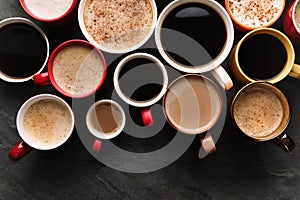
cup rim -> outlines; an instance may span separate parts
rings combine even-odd
[[[265,28],[273,25],[281,16],[285,8],[286,0],[282,0],[282,5],[280,10],[276,16],[276,17],[267,24],[263,26],[254,27],[245,25],[240,22],[237,20],[236,19],[231,12],[231,9],[229,7],[229,0],[225,0],[225,7],[227,11],[227,12],[234,23],[235,23],[240,27],[241,27],[247,31],[256,30],[254,29],[261,28]]]
[[[115,70],[113,80],[115,89],[117,93],[123,101],[130,105],[137,107],[147,107],[152,105],[159,101],[164,95],[166,93],[168,85],[168,75],[166,70],[162,62],[156,57],[150,54],[146,53],[135,53],[129,55],[121,60],[117,66]],[[163,80],[162,87],[161,91],[153,98],[149,100],[145,101],[136,101],[130,98],[122,92],[122,91],[119,84],[119,77],[121,70],[125,65],[128,62],[138,58],[143,58],[151,61],[155,63],[156,65],[160,70],[163,76]]]
[[[18,83],[27,81],[32,79],[34,75],[41,73],[45,67],[47,63],[49,58],[49,54],[50,48],[48,39],[46,35],[40,27],[30,20],[22,17],[9,17],[11,18],[7,18],[0,21],[0,29],[10,24],[21,23],[26,24],[30,26],[34,29],[38,31],[41,35],[41,36],[44,40],[46,44],[46,54],[44,62],[40,67],[40,69],[36,72],[30,76],[25,78],[12,77],[5,74],[0,71],[0,78],[5,81],[13,83]]]
[[[78,39],[71,39],[73,40],[69,40],[62,43],[54,49],[55,50],[51,53],[48,64],[48,72],[49,78],[52,84],[55,88],[58,91],[62,94],[69,97],[74,98],[83,98],[91,95],[95,93],[103,84],[105,80],[107,71],[107,66],[106,61],[104,56],[100,50],[90,43],[84,40]],[[75,95],[64,90],[59,86],[55,80],[53,73],[53,64],[56,57],[59,52],[64,48],[70,45],[74,45],[72,44],[79,44],[84,45],[90,47],[94,50],[96,50],[101,59],[101,60],[103,64],[103,73],[102,78],[97,87],[93,90],[86,94],[82,95]]]
[[[240,89],[235,95],[231,103],[230,108],[230,113],[233,120],[236,125],[241,132],[245,135],[254,140],[259,142],[268,141],[273,139],[277,137],[283,133],[287,127],[290,121],[291,115],[290,109],[288,101],[286,97],[281,90],[273,85],[272,84],[272,83],[264,81],[255,81],[257,82],[252,82],[247,84]],[[269,135],[257,137],[253,137],[247,134],[237,125],[234,115],[234,106],[237,99],[247,88],[255,86],[256,85],[265,85],[270,88],[277,91],[281,96],[286,103],[287,103],[288,109],[288,120],[287,120],[285,125],[282,128],[282,130],[278,131],[277,134],[273,134],[277,129]],[[275,95],[280,99],[276,93]],[[274,94],[272,91],[271,92]]]
[[[249,32],[245,35],[244,35],[240,41],[236,44],[234,52],[234,58],[236,62],[236,67],[239,72],[248,82],[266,81],[272,83],[276,83],[280,81],[287,76],[292,69],[294,63],[295,57],[295,53],[289,54],[287,48],[291,49],[294,53],[294,49],[292,44],[290,40],[281,32],[273,28],[258,28]],[[261,80],[257,80],[253,79],[244,73],[241,66],[240,65],[238,57],[239,52],[240,48],[246,40],[253,36],[257,35],[259,34],[267,34],[278,39],[282,43],[285,48],[287,55],[287,59],[286,64],[282,67],[282,71],[275,76],[269,79]],[[285,42],[282,42],[281,38],[283,38]],[[275,34],[270,34],[270,33],[274,33]]]
[[[73,0],[73,1],[69,9],[62,15],[58,17],[54,18],[47,19],[39,17],[39,16],[33,14],[27,6],[25,2],[25,0],[19,0],[19,2],[24,11],[31,17],[37,20],[42,22],[49,23],[53,22],[58,21],[64,18],[71,13],[76,6],[77,2],[77,0]]]
[[[220,117],[222,112],[223,99],[219,89],[215,82],[213,81],[209,78],[203,75],[197,74],[186,74],[176,78],[169,86],[164,96],[162,106],[163,104],[163,112],[165,117],[171,126],[177,130],[186,134],[194,135],[203,133],[209,130],[210,129],[216,124]],[[178,81],[187,77],[191,77],[192,76],[196,77],[200,78],[199,77],[203,79],[209,83],[219,96],[219,107],[220,109],[216,112],[218,112],[212,120],[207,125],[197,129],[199,130],[197,131],[194,130],[196,129],[183,128],[179,128],[172,123],[172,121],[168,115],[166,111],[165,105],[166,99],[168,92],[173,85]]]
[[[292,9],[292,21],[295,28],[299,35],[300,33],[300,26],[299,28],[296,24],[296,18],[295,20],[296,16],[295,18],[296,7],[299,6],[300,6],[300,0],[296,0],[294,3],[294,5]]]
[[[99,44],[91,37],[86,28],[85,25],[83,17],[85,6],[85,5],[88,0],[81,0],[79,4],[78,11],[78,20],[81,31],[86,39],[92,44],[96,47],[108,53],[117,54],[121,54],[130,52],[135,50],[139,48],[145,44],[150,38],[154,31],[157,20],[157,8],[156,4],[154,0],[147,0],[150,2],[152,10],[153,17],[152,20],[152,24],[150,29],[148,33],[142,41],[135,45],[128,48],[120,49],[113,49],[105,47],[100,44]]]
[[[173,67],[178,70],[187,73],[201,73],[213,70],[222,64],[229,54],[232,48],[234,40],[234,30],[233,25],[231,19],[225,9],[218,2],[211,0],[175,0],[167,5],[161,13],[157,21],[155,32],[155,42],[160,54],[164,59],[168,63]],[[174,8],[179,6],[191,2],[196,3],[200,3],[208,6],[212,8],[216,12],[217,12],[222,19],[224,23],[226,30],[226,34],[227,34],[225,43],[223,46],[223,48],[216,58],[206,64],[199,66],[188,67],[180,64],[174,61],[168,56],[164,50],[161,40],[161,33],[162,25],[166,17]]]
[[[20,108],[17,114],[16,120],[17,128],[19,134],[23,141],[35,149],[42,150],[49,150],[54,149],[60,146],[66,142],[70,137],[74,129],[75,120],[73,111],[72,110],[70,106],[61,98],[55,95],[49,94],[40,94],[32,97],[25,101]],[[58,102],[62,104],[68,110],[71,117],[71,123],[72,125],[69,130],[66,138],[60,142],[54,145],[48,146],[44,146],[33,143],[24,135],[26,135],[25,131],[23,127],[23,120],[21,121],[23,118],[28,108],[36,102],[40,101],[41,100],[53,100]]]
[[[125,112],[124,111],[122,107],[116,102],[112,100],[108,99],[104,99],[96,102],[91,106],[90,107],[86,115],[86,124],[91,134],[100,139],[111,139],[117,137],[123,130],[125,126],[126,120]],[[107,134],[98,130],[95,129],[91,124],[90,119],[92,112],[97,105],[103,104],[104,103],[109,103],[114,106],[121,112],[122,120],[121,124],[119,128],[115,133],[111,134]]]

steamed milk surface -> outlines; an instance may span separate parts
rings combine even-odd
[[[271,21],[275,18],[276,18],[282,8],[283,0],[229,0],[229,5],[230,11],[236,20],[242,24],[247,26],[250,27],[259,27],[268,25],[270,21]]]
[[[254,88],[249,92],[241,94],[236,100],[233,112],[234,112],[234,117],[236,122],[238,126],[243,132],[252,137],[260,137],[269,135],[275,131],[279,126],[282,120],[283,116],[283,108],[281,103],[278,97],[270,91],[266,89],[262,88]]]
[[[26,137],[32,142],[40,146],[52,146],[57,144],[65,140],[68,135],[70,129],[72,125],[72,118],[68,110],[65,106],[58,102],[54,100],[40,100],[30,106],[24,116],[23,126],[26,133]]]
[[[295,8],[295,23],[297,24],[295,24],[298,29],[299,32],[300,30],[300,3],[298,0],[298,3]]]
[[[73,2],[73,0],[24,0],[25,3],[27,7],[35,16],[45,19],[52,19],[57,18],[61,16],[67,12],[71,6]]]

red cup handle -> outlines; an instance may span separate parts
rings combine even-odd
[[[47,85],[51,85],[51,83],[48,72],[43,72],[45,73],[38,74],[34,76],[33,75],[33,80],[35,85],[42,85],[40,86]]]
[[[95,139],[94,144],[93,142],[92,150],[95,152],[99,152],[101,150],[102,142],[102,141]]]
[[[144,110],[143,109],[141,113],[144,126],[149,126],[153,125],[153,118],[152,113],[150,109],[151,108]]]
[[[32,151],[33,151],[33,148],[31,147],[23,141],[20,142],[11,150],[9,154],[9,158],[13,161],[16,161],[22,158],[26,155]]]

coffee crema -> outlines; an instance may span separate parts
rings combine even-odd
[[[295,25],[298,29],[299,32],[300,30],[300,3],[298,0],[298,4],[295,6],[294,10],[295,9],[294,13],[295,19]]]
[[[102,59],[97,50],[91,47],[81,44],[70,44],[62,49],[59,53],[55,56],[53,64],[53,75],[55,80],[59,87],[70,94],[80,96],[89,94],[96,90],[101,81],[103,77],[104,69],[104,65]]]
[[[267,136],[273,133],[279,126],[283,118],[283,107],[281,102],[279,98],[271,91],[267,89],[258,87],[250,89],[245,92],[240,94],[235,101],[233,112],[234,118],[238,126],[243,132],[249,136],[254,138]]]
[[[153,20],[153,11],[149,0],[87,0],[85,6],[83,16],[84,20],[84,24],[89,34],[93,39],[96,42],[104,47],[112,49],[125,49],[134,46],[143,41],[143,40],[149,32],[152,26]]]
[[[70,8],[73,2],[73,0],[24,0],[24,2],[27,8],[29,9],[32,14],[40,18],[45,19],[54,19],[60,17],[66,13]]]
[[[26,112],[24,116],[23,126],[25,131],[26,136],[31,142],[40,146],[54,146],[63,141],[69,136],[69,132],[72,126],[72,117],[68,109],[62,104],[54,100],[40,100],[31,105]]]
[[[282,0],[228,0],[229,7],[229,11],[238,22],[248,27],[259,27],[268,25],[268,24],[276,18],[277,18],[279,13],[280,13],[283,6],[284,1]]]

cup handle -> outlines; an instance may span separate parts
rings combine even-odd
[[[292,151],[295,147],[295,143],[294,142],[288,135],[284,133],[284,134],[281,135],[277,137],[273,140],[275,144],[276,144],[284,150],[284,151],[288,152]]]
[[[290,70],[289,76],[291,76],[295,78],[300,79],[300,65],[296,64],[294,64],[291,71]]]
[[[151,108],[143,110],[142,109],[141,113],[144,126],[152,126],[154,124],[153,119],[152,113],[150,109]]]
[[[207,133],[205,136],[200,138],[200,141],[202,145],[199,152],[198,156],[200,159],[205,157],[207,155],[216,151],[216,149],[215,142],[214,142],[212,137],[210,133]]]
[[[218,66],[218,67],[211,71],[211,72],[213,76],[222,87],[226,90],[228,90],[232,88],[233,87],[233,83],[232,80],[226,71],[222,66]]]
[[[99,152],[101,149],[102,145],[102,141],[101,141],[97,139],[96,138],[93,144],[92,149],[94,152]]]
[[[16,145],[14,147],[9,153],[9,157],[12,161],[16,161],[22,158],[26,155],[32,151],[33,151],[33,148],[31,147],[23,141],[20,142]]]
[[[45,73],[38,74],[33,76],[33,80],[35,85],[41,85],[39,86],[47,85],[51,85],[51,83],[48,72],[43,72]]]

